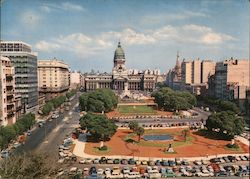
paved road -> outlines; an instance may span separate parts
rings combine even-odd
[[[36,127],[32,132],[31,136],[28,136],[25,142],[25,144],[19,147],[15,150],[15,153],[19,153],[31,151],[52,152],[57,152],[57,150],[55,150],[62,141],[63,137],[65,137],[70,131],[71,130],[72,132],[72,126],[76,123],[78,123],[79,117],[79,113],[77,113],[78,115],[77,117],[76,112],[72,112],[72,121],[71,119],[68,125],[67,123],[69,122],[64,121],[65,117],[68,116],[68,111],[65,111],[64,113],[60,115],[60,117],[51,121],[47,121],[44,125],[43,127]],[[70,108],[71,110],[78,102],[78,100],[79,92],[73,100],[72,100]]]

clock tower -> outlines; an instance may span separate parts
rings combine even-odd
[[[113,84],[113,89],[116,90],[121,91],[126,90],[124,91],[128,90],[128,71],[125,66],[125,62],[126,62],[125,58],[125,54],[121,46],[121,44],[119,41],[118,44],[116,51],[115,49],[114,58],[114,66],[112,70]]]

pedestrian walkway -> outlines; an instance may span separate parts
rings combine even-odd
[[[92,159],[99,158],[102,156],[86,154],[85,151],[84,153],[86,142],[86,134],[80,134],[78,139],[76,139],[74,140],[75,146],[73,152],[73,154],[79,157],[84,158],[90,158]],[[244,153],[240,154],[224,154],[214,155],[203,157],[183,157],[179,159],[185,159],[189,161],[202,160],[209,160],[213,158],[220,157],[222,157],[230,155],[234,156],[249,155],[249,153]],[[125,159],[134,158],[140,160],[161,160],[165,159],[170,160],[168,159],[173,160],[176,158],[160,158],[154,157],[156,158],[148,157],[128,156],[118,155],[111,155],[113,156],[108,156],[108,158],[113,159],[119,158],[120,159]],[[249,142],[247,145],[249,146]]]

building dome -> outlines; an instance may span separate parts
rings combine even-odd
[[[125,59],[125,54],[121,46],[121,44],[122,43],[118,42],[118,46],[116,50],[115,49],[114,59]]]

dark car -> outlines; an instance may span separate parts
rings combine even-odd
[[[229,175],[229,173],[227,172],[222,171],[215,173],[215,176],[218,177],[228,177]]]
[[[120,164],[120,159],[114,159],[113,163],[116,164]]]
[[[96,174],[97,174],[97,170],[96,167],[92,166],[94,167],[91,167],[89,171],[89,175]]]
[[[168,166],[169,164],[167,160],[163,160],[162,162],[162,166]]]
[[[156,160],[155,165],[157,166],[161,166],[161,161],[160,160]]]
[[[172,160],[169,160],[169,162],[168,160],[169,166],[173,166],[171,167],[176,166],[176,162]]]
[[[235,162],[236,161],[236,157],[234,156],[229,156],[227,157],[230,161],[231,162]]]
[[[104,157],[101,157],[101,159],[99,161],[100,164],[106,164],[106,160],[108,160]]]
[[[128,164],[133,165],[135,164],[135,160],[132,158],[131,157],[128,161]]]

